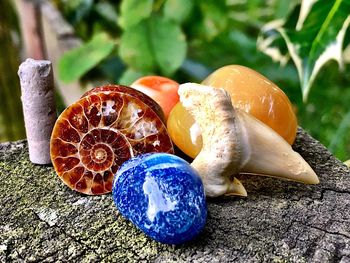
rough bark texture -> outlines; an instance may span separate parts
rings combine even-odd
[[[267,178],[247,176],[241,178],[248,191],[248,198],[224,198],[208,200],[208,219],[205,229],[198,238],[191,243],[179,246],[171,246],[159,244],[146,237],[130,223],[121,217],[115,208],[110,195],[100,196],[84,196],[67,188],[55,174],[52,167],[34,165],[29,161],[27,143],[23,141],[12,143],[0,144],[0,262],[20,261],[31,262],[57,262],[61,261],[78,262],[128,262],[139,261],[172,262],[177,260],[183,262],[337,262],[350,262],[350,176],[349,169],[331,155],[324,147],[300,129],[294,148],[311,164],[322,182],[315,186],[310,186]]]

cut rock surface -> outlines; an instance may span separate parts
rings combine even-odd
[[[55,262],[59,261],[80,262],[137,262],[141,260],[161,262],[172,262],[176,260],[188,262],[283,262],[350,262],[350,170],[327,151],[321,144],[300,129],[293,148],[302,155],[319,176],[320,185],[308,185],[254,176],[243,176],[239,178],[244,184],[248,193],[248,198],[226,198],[208,199],[208,220],[203,232],[192,242],[179,246],[162,245],[148,238],[120,215],[114,206],[111,195],[97,196],[87,196],[71,190],[62,183],[51,166],[39,166],[29,162],[27,141],[0,144],[0,262],[25,261]]]

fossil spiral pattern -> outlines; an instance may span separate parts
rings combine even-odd
[[[152,109],[162,120],[163,122],[164,118],[164,114],[161,107],[154,100],[144,93],[130,87],[122,85],[115,85],[109,84],[111,85],[107,85],[96,87],[88,91],[81,96],[84,97],[91,94],[95,94],[101,92],[113,92],[111,91],[118,92],[126,93],[129,95],[140,99]]]
[[[51,157],[55,170],[64,183],[74,190],[87,194],[96,195],[111,192],[114,175],[123,162],[136,155],[148,152],[165,152],[170,153],[174,152],[171,140],[161,119],[149,104],[145,103],[140,96],[123,92],[124,88],[118,91],[106,89],[89,93],[63,111],[55,124],[51,138]]]

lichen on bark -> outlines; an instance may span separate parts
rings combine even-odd
[[[129,222],[120,216],[113,203],[110,195],[98,196],[86,196],[73,191],[66,187],[56,175],[52,167],[32,164],[28,158],[28,150],[26,141],[0,144],[0,262],[23,261],[32,261],[55,262],[59,261],[80,262],[137,262],[142,261],[171,262],[176,260],[190,262],[197,261],[210,262],[327,262],[339,261],[348,262],[350,258],[350,218],[348,214],[350,206],[350,176],[349,169],[336,159],[318,142],[313,139],[300,129],[294,147],[315,170],[320,179],[321,184],[313,186],[267,178],[248,176],[240,177],[248,192],[248,198],[226,198],[208,199],[208,220],[205,228],[198,238],[189,243],[179,246],[163,245],[149,239]]]

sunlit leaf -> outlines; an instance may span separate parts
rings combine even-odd
[[[147,18],[151,15],[153,3],[153,0],[123,0],[121,4],[120,10],[121,14],[119,21],[120,26],[125,29],[129,28],[137,24],[143,19]]]
[[[149,34],[148,30],[148,26],[146,21],[142,21],[142,22],[132,27],[124,32],[121,38],[120,43],[119,54],[123,61],[131,67],[137,70],[144,71],[153,71],[156,66],[156,62],[154,57],[152,45]]]
[[[151,18],[150,23],[151,40],[155,58],[161,70],[164,75],[170,75],[178,69],[181,65],[186,57],[187,45],[185,38],[185,36],[182,32],[180,26],[172,22],[160,17],[156,17],[152,19]]]
[[[184,35],[181,30],[180,26],[176,23],[161,17],[155,16],[142,21],[138,24],[125,31],[122,36],[119,50],[121,58],[132,68],[144,72],[156,71],[159,68],[164,75],[170,75],[176,71],[180,67],[184,60],[186,55],[187,46]]]
[[[344,62],[346,63],[350,63],[350,44],[345,48],[344,53]]]
[[[192,9],[193,5],[193,1],[185,0],[167,0],[164,5],[164,15],[168,18],[180,23],[184,22],[189,15]]]
[[[90,70],[96,66],[100,62],[109,55],[115,46],[115,41],[111,39],[104,33],[101,33],[96,35],[88,42],[77,48],[67,52],[62,56],[59,62],[58,68],[59,72],[59,77],[62,81],[67,82],[71,82],[77,80]]]
[[[349,167],[350,167],[350,159],[344,162],[344,164]]]
[[[283,67],[289,61],[290,57],[286,43],[281,34],[275,29],[282,27],[284,22],[283,20],[276,20],[269,23],[264,26],[263,31],[258,37],[257,41],[257,45],[258,49],[265,53],[267,55],[271,57],[274,62],[279,62]]]
[[[297,68],[302,90],[304,100],[306,100],[316,76],[320,69],[330,60],[336,60],[342,68],[343,63],[342,58],[342,47],[345,34],[350,22],[350,0],[331,0],[323,1],[319,0],[311,1],[304,0],[302,2],[297,23],[295,24],[288,20],[283,24],[272,26],[265,28],[265,35],[271,38],[271,31],[278,32],[283,38],[287,46],[290,55]],[[265,46],[265,50],[269,50],[270,46]],[[271,43],[279,38],[277,37]]]

